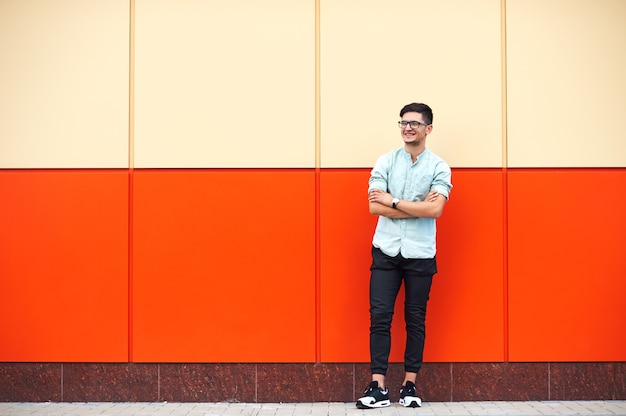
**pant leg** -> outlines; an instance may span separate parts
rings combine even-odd
[[[405,319],[407,336],[404,361],[405,371],[418,373],[421,368],[423,360],[423,354],[426,333],[425,326],[426,310],[434,273],[436,273],[436,259],[407,259],[404,271],[405,297]]]
[[[372,248],[372,261],[370,281],[370,348],[371,370],[372,374],[386,374],[391,345],[391,336],[390,332],[396,298],[402,282],[402,274],[397,257],[389,257],[376,248]]]

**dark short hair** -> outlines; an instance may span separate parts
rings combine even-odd
[[[401,110],[400,115],[401,118],[405,113],[410,112],[416,112],[422,114],[424,122],[428,125],[432,124],[433,120],[433,114],[432,110],[428,105],[421,103],[413,103],[405,105]]]

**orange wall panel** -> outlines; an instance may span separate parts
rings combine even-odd
[[[510,360],[516,361],[626,361],[626,309],[623,304],[626,291],[626,247],[624,237],[626,233],[626,169],[554,169],[532,170],[509,170],[509,238]]]
[[[133,332],[132,348],[134,361],[199,362],[310,362],[315,360],[315,173],[311,170],[136,170],[134,175]]]
[[[327,169],[321,171],[320,184],[320,248],[321,334],[321,360],[325,362],[369,362],[369,269],[371,261],[371,241],[377,219],[368,212],[367,193],[369,170],[337,170]]]
[[[366,192],[369,169],[332,169],[320,171],[320,200],[316,202],[314,170],[232,170],[136,170],[132,174],[134,198],[129,206],[129,172],[113,170],[0,170],[0,361],[128,361],[147,362],[316,362],[368,362],[368,293],[371,237],[377,220],[367,212]],[[621,304],[626,288],[626,258],[623,253],[626,230],[626,169],[454,169],[451,199],[439,224],[438,270],[430,296],[425,361],[624,361],[626,357],[626,313]],[[402,361],[404,338],[401,293],[397,305],[391,361]],[[320,255],[316,255],[316,205],[319,201]],[[316,319],[316,277],[319,281],[319,323]],[[129,212],[135,225],[128,235]],[[128,254],[134,262],[129,275]],[[134,292],[128,300],[129,282]]]
[[[128,360],[128,243],[128,173],[124,171],[8,171],[0,171],[0,339],[0,361],[82,361],[119,362]]]
[[[501,361],[504,355],[503,222],[503,196],[502,173],[499,169],[471,170],[453,170],[454,188],[442,218],[438,220],[438,261],[439,271],[434,280],[427,317],[426,361]],[[322,170],[321,175],[320,219],[321,225],[321,329],[322,361],[369,361],[369,268],[371,261],[371,242],[377,219],[369,214],[366,196],[369,170],[347,170]],[[404,298],[402,292],[398,297],[392,333],[391,361],[402,361],[405,340],[402,303]]]
[[[505,262],[504,199],[503,174],[500,169],[453,169],[452,174],[453,189],[443,215],[438,221],[438,257],[439,272],[435,277],[432,289],[427,321],[428,331],[425,353],[425,360],[463,362],[496,362],[505,360],[505,313],[504,268]]]

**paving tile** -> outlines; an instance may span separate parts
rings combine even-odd
[[[286,416],[416,416],[466,416],[477,415],[492,416],[507,415],[528,416],[532,415],[555,416],[589,415],[593,416],[626,415],[626,401],[499,401],[494,402],[429,402],[419,409],[406,408],[396,405],[382,409],[361,410],[356,408],[353,403],[334,402],[298,403],[230,403],[226,402],[212,403],[195,402],[191,403],[169,403],[165,402],[147,403],[18,403],[0,403],[0,416],[166,416]]]

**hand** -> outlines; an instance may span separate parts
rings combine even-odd
[[[439,194],[436,190],[431,190],[426,196],[424,200],[426,202],[435,202]]]
[[[392,206],[393,196],[390,194],[379,189],[372,189],[368,195],[369,202],[374,202],[382,204],[388,206]]]

